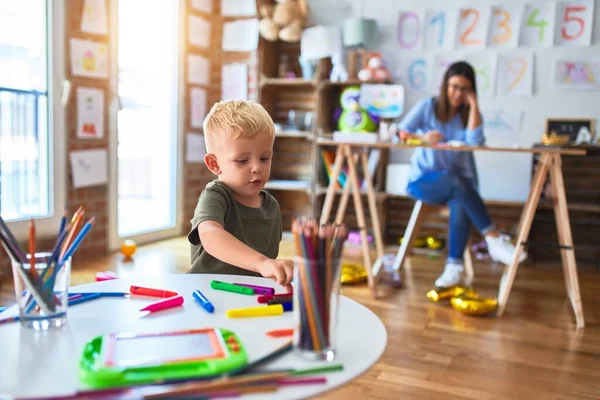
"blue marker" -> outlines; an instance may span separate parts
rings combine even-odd
[[[212,313],[214,312],[214,307],[208,300],[198,289],[193,292],[193,296],[198,302],[207,312]]]

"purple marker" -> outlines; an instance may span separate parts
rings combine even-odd
[[[254,294],[263,295],[272,295],[275,293],[275,289],[273,288],[261,286],[247,284],[237,283],[233,283],[236,285],[250,288],[254,289]]]

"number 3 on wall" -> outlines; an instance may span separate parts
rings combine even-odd
[[[492,39],[492,42],[497,45],[504,44],[510,41],[512,34],[512,30],[510,24],[511,15],[507,10],[499,9],[494,9],[494,15],[503,18],[498,22],[498,26],[504,30],[504,33],[495,35]]]
[[[586,6],[582,5],[574,6],[576,5],[571,5],[565,7],[562,24],[561,34],[563,39],[568,40],[575,40],[581,37],[585,30],[585,20],[582,18],[573,14],[586,11]],[[569,33],[568,27],[571,27],[574,26],[576,30],[575,33]]]

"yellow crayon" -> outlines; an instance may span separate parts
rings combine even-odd
[[[254,307],[235,309],[230,309],[226,311],[226,316],[229,318],[239,318],[254,317],[271,316],[280,315],[284,312],[282,304],[271,305],[258,307]]]

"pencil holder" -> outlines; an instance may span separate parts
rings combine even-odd
[[[297,256],[295,264],[293,287],[293,297],[294,301],[293,308],[295,326],[293,342],[295,352],[306,358],[313,360],[333,360],[335,356],[335,348],[337,332],[338,310],[340,286],[340,258],[314,261],[316,260]]]
[[[19,310],[19,320],[22,326],[42,331],[60,327],[66,323],[68,302],[68,289],[70,284],[71,258],[69,258],[61,265],[51,261],[52,253],[35,253],[35,267],[33,273],[29,262],[24,263],[13,259],[12,264],[16,299]],[[30,261],[30,254],[26,258]]]

